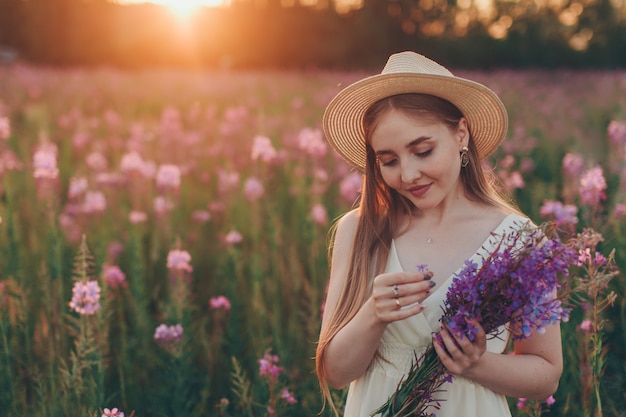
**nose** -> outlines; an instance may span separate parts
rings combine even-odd
[[[406,158],[400,161],[401,169],[401,178],[402,182],[407,183],[411,183],[420,178],[422,175],[419,162],[412,158]]]

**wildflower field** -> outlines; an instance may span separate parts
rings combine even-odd
[[[163,70],[124,72],[111,69],[53,69],[19,65],[0,67],[0,415],[9,417],[106,416],[315,416],[323,408],[313,364],[328,275],[328,231],[334,219],[350,208],[357,197],[362,179],[329,150],[320,127],[324,107],[338,90],[366,74],[323,72],[203,72]],[[514,416],[595,416],[624,416],[626,408],[626,231],[626,72],[503,71],[455,73],[487,84],[501,96],[510,114],[509,138],[489,163],[524,211],[537,223],[553,220],[565,234],[583,233],[587,242],[570,277],[573,287],[584,282],[590,290],[571,297],[571,319],[562,325],[565,368],[558,391],[544,402],[510,399]],[[337,404],[342,405],[344,391],[335,391]]]

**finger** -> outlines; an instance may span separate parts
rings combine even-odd
[[[433,276],[432,272],[428,271],[420,272],[407,272],[403,272],[387,273],[379,275],[382,282],[389,286],[393,286],[395,284],[401,285],[402,284],[407,284],[420,282],[427,281],[431,280]]]
[[[417,282],[414,282],[402,284],[395,284],[390,287],[390,294],[400,297],[412,297],[417,296],[416,301],[423,301],[426,297],[432,293],[434,288],[436,285],[434,281],[421,281]]]
[[[450,355],[445,346],[440,334],[433,333],[432,342],[433,340],[433,346],[442,364],[450,373],[454,375],[458,374],[459,369],[454,360]]]
[[[459,358],[464,355],[464,351],[459,341],[453,333],[444,325],[442,325],[439,330],[440,338],[443,343],[446,350],[449,356],[454,359]]]
[[[402,320],[420,313],[425,310],[426,306],[419,304],[414,304],[416,305],[403,306],[399,309],[393,310],[391,316],[393,317],[393,321]]]

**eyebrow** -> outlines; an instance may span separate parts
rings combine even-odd
[[[409,149],[423,142],[432,138],[433,137],[427,136],[422,136],[415,139],[408,143],[404,148]],[[393,151],[386,149],[381,149],[383,150],[376,151],[374,155],[379,156],[393,153]]]

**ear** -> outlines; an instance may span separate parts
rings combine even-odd
[[[468,146],[469,142],[470,134],[467,119],[464,117],[459,120],[457,129],[456,134],[460,147]]]

